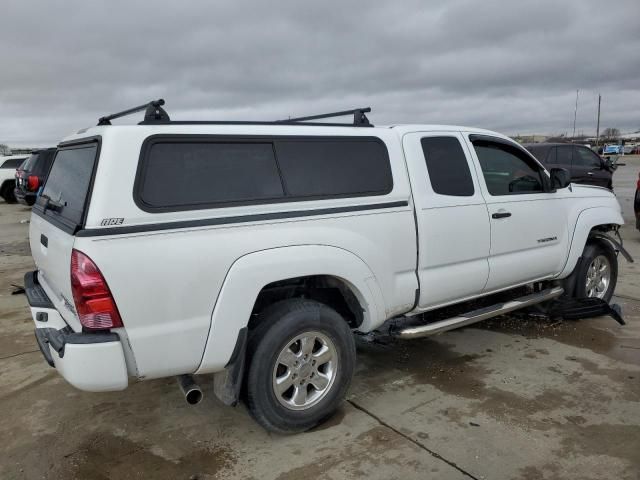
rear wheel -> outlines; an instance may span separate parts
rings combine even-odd
[[[581,260],[577,266],[575,272],[576,276],[575,295],[578,298],[599,298],[609,302],[614,292],[617,281],[618,270],[617,257],[614,251],[609,245],[599,241],[588,242],[585,248]]]
[[[6,181],[0,189],[0,195],[6,202],[11,204],[16,203],[16,198],[14,194],[15,181]]]
[[[292,299],[280,302],[268,308],[262,313],[258,325],[250,331],[248,348],[249,362],[246,389],[246,397],[250,413],[267,430],[280,433],[293,433],[305,431],[317,425],[331,416],[342,401],[349,387],[355,366],[355,347],[353,336],[347,323],[336,311],[325,305],[311,300]]]

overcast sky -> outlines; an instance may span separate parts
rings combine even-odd
[[[42,146],[55,144],[70,132],[94,124],[100,116],[161,97],[167,101],[166,109],[173,119],[274,119],[365,106],[374,108],[370,118],[375,123],[449,123],[483,127],[510,134],[572,132],[576,88],[580,90],[576,132],[595,133],[598,92],[603,96],[601,126],[633,131],[640,129],[640,0],[624,0],[410,1],[250,1],[90,1],[40,2],[3,0],[0,18],[0,142],[16,146]]]

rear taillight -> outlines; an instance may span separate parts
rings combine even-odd
[[[639,171],[637,185],[637,189],[640,190],[640,173]]]
[[[27,181],[27,187],[29,191],[37,191],[37,190],[39,186],[39,180],[38,176],[34,175],[29,175]]]
[[[73,249],[71,260],[71,280],[72,292],[79,320],[85,329],[92,330],[100,330],[123,327],[123,324],[113,297],[105,280],[95,263],[87,256],[81,252]]]

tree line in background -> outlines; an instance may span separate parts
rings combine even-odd
[[[617,128],[605,128],[602,133],[602,138],[605,139],[616,139],[620,137],[621,133],[619,129]]]
[[[521,143],[553,142],[586,142],[588,139],[592,144],[595,140],[595,136],[580,134],[573,138],[565,133],[548,136],[542,135],[517,135],[512,138]],[[599,136],[598,145],[601,145],[607,143],[617,143],[620,141],[621,133],[620,129],[610,127],[604,129]]]

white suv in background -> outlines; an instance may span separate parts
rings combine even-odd
[[[29,157],[23,155],[14,155],[10,156],[0,156],[0,196],[8,203],[15,203],[16,199],[14,194],[16,169]]]
[[[623,222],[616,197],[607,189],[569,184],[566,170],[547,170],[524,149],[503,135],[475,128],[423,125],[373,127],[361,109],[336,114],[354,114],[354,123],[309,123],[332,114],[275,122],[172,122],[158,101],[127,112],[146,109],[145,120],[137,125],[111,126],[112,115],[62,141],[42,193],[33,208],[29,239],[37,270],[26,275],[25,282],[40,348],[48,362],[75,387],[91,391],[122,390],[131,380],[178,376],[188,401],[196,403],[202,395],[190,374],[214,374],[214,391],[228,405],[244,398],[253,417],[268,430],[285,433],[307,430],[330,416],[347,392],[355,366],[354,332],[374,332],[395,318],[392,333],[402,339],[430,335],[531,305],[546,303],[562,295],[610,300],[617,279],[617,253],[624,249],[612,235]],[[458,305],[461,314],[438,319],[424,313]],[[489,298],[482,310],[469,309],[467,300]]]

